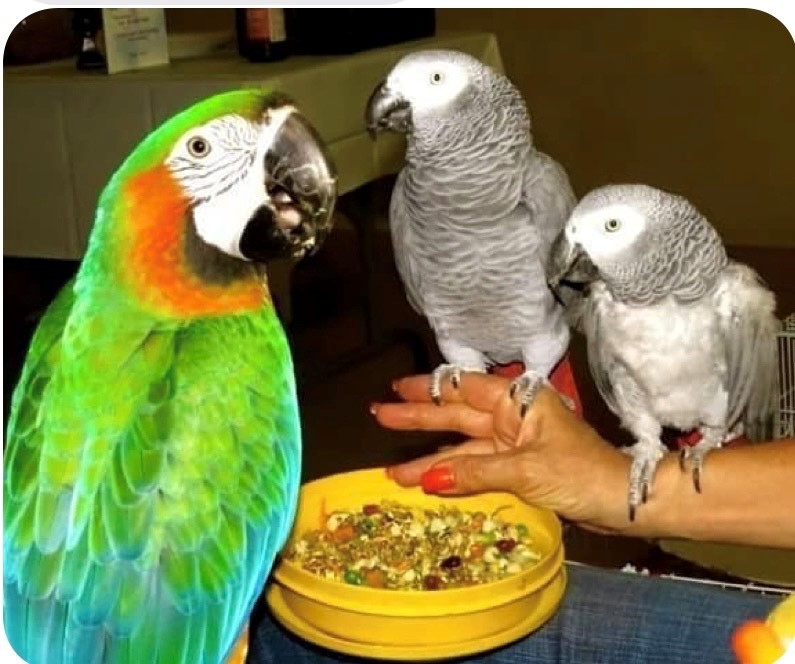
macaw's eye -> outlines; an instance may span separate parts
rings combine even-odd
[[[621,226],[620,222],[616,219],[610,219],[605,222],[605,230],[609,232],[614,232],[618,230]]]
[[[443,74],[439,72],[434,72],[431,76],[431,83],[435,85],[439,85],[443,82],[444,78]]]
[[[192,156],[198,158],[204,158],[210,151],[210,145],[207,140],[200,136],[190,138],[187,144],[187,149]]]

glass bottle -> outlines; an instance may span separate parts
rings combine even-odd
[[[246,9],[236,9],[236,28],[238,47],[240,54],[251,62],[266,62],[284,59],[289,54],[284,15],[284,10],[280,8],[250,8]]]

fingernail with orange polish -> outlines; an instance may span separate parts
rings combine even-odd
[[[384,470],[385,470],[385,474],[389,479],[393,479],[393,470],[391,466],[387,466]]]
[[[452,468],[448,466],[436,466],[423,473],[419,480],[422,488],[425,493],[436,493],[450,489],[455,486],[455,476]]]
[[[399,381],[396,380],[391,382],[391,388],[393,392],[398,393],[399,385]]]
[[[369,411],[372,415],[376,415],[377,413],[378,408],[379,404],[375,403],[371,403],[369,407]]]

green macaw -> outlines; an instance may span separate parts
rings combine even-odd
[[[336,192],[334,169],[316,132],[286,97],[258,89],[215,95],[172,117],[143,140],[115,173],[101,195],[87,252],[76,276],[55,299],[36,330],[12,403],[4,462],[4,623],[10,644],[29,664],[217,664],[229,658],[248,623],[248,616],[293,522],[300,476],[301,437],[293,365],[287,341],[269,296],[264,266],[269,259],[312,253],[330,231]]]

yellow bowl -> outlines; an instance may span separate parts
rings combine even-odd
[[[541,558],[533,567],[500,581],[470,587],[436,591],[375,589],[322,579],[290,561],[281,560],[274,572],[276,582],[269,592],[268,599],[275,616],[289,629],[320,645],[352,654],[409,660],[468,654],[496,647],[525,635],[541,626],[556,610],[564,591],[563,550],[560,523],[554,513],[529,506],[510,494],[494,493],[465,497],[443,497],[425,495],[419,488],[403,489],[387,478],[382,468],[335,475],[311,482],[302,487],[293,538],[326,522],[323,516],[336,509],[357,510],[365,503],[377,503],[384,499],[398,501],[407,505],[436,508],[444,501],[465,510],[490,512],[502,506],[501,516],[509,521],[526,523]]]

